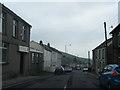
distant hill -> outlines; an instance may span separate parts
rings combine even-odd
[[[84,63],[84,64],[88,63],[88,58],[77,57],[77,56],[66,53],[62,52],[62,55],[63,57],[68,59],[68,61],[76,62],[80,63]]]

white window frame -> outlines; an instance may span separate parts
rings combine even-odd
[[[22,28],[22,40],[25,41],[26,39],[25,37],[26,33],[26,29],[24,25]]]
[[[13,19],[13,35],[12,33],[13,37],[16,37],[17,39],[17,31],[18,23],[16,19]]]
[[[35,63],[35,53],[32,52],[32,63]]]
[[[39,63],[39,53],[37,53],[36,56],[36,63]]]
[[[1,56],[0,60],[0,64],[4,64],[8,62],[7,59],[8,54],[7,50],[8,50],[8,45],[7,44],[8,43],[6,43],[1,42],[0,49],[2,49],[1,52],[2,53]],[[6,60],[3,60],[3,54],[2,56],[3,52],[3,48],[4,49],[6,50]],[[5,47],[4,48],[4,44],[6,44],[7,46]]]
[[[6,13],[4,12],[1,13],[1,18],[2,20],[1,20],[1,23],[2,23],[2,29],[1,28],[3,34],[6,34]],[[2,30],[3,29],[3,24],[4,24],[5,26],[4,26],[4,30]],[[4,20],[4,23],[3,23],[3,20]],[[4,31],[4,32],[3,32]]]

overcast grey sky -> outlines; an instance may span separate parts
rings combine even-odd
[[[5,2],[4,4],[13,11],[19,16],[32,25],[31,34],[31,40],[34,40],[38,42],[42,39],[44,44],[50,43],[52,47],[59,49],[57,50],[65,51],[65,46],[66,44],[68,53],[81,57],[87,57],[89,56],[87,54],[90,50],[92,54],[92,50],[104,41],[104,32],[103,23],[106,22],[107,22],[107,27],[108,37],[112,37],[109,34],[109,33],[112,29],[110,28],[111,24],[114,28],[117,25],[118,21],[118,5],[117,1],[115,2]],[[71,44],[71,46],[68,45]]]

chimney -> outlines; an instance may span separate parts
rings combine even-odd
[[[50,43],[48,43],[48,47],[50,47]]]
[[[43,44],[43,43],[42,39],[39,44]]]

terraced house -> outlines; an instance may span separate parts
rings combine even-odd
[[[0,4],[0,11],[1,9],[0,16],[0,37],[3,39],[0,42],[0,53],[1,55],[0,60],[0,64],[2,67],[2,76],[3,80],[6,79],[7,79],[21,75],[27,75],[29,71],[29,53],[30,37],[30,33],[31,25],[27,23],[27,22],[17,15],[12,11],[8,8],[2,4]]]
[[[114,63],[119,64],[120,64],[120,24],[118,24],[113,30],[111,33],[113,38],[113,59]]]
[[[105,41],[98,46],[94,49],[92,50],[93,54],[93,64],[94,72],[97,74],[99,74],[100,70],[101,72],[102,70],[106,64],[112,64],[113,62],[113,43],[112,38],[111,38],[107,40],[107,43],[108,53],[106,53],[106,41]],[[107,60],[106,58],[107,56]]]
[[[40,44],[32,40],[30,43],[30,64],[29,62],[30,66],[30,69],[29,67],[31,75],[33,73],[34,73],[38,72],[43,71],[44,59],[43,57],[44,55],[43,51],[44,49]]]

